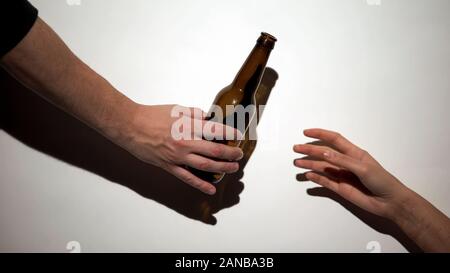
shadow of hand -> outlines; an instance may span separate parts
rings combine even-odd
[[[376,215],[366,211],[362,209],[351,203],[332,191],[326,188],[322,187],[316,187],[307,190],[307,192],[310,196],[323,197],[328,198],[338,203],[346,209],[363,222],[378,232],[389,235],[393,237],[403,245],[408,251],[413,252],[423,252],[413,241],[411,241],[401,229],[391,221],[385,218]]]
[[[124,186],[134,191],[144,197],[160,203],[187,217],[209,224],[213,224],[217,222],[213,214],[221,210],[238,204],[240,194],[245,186],[239,181],[243,175],[242,169],[236,174],[228,176],[219,184],[216,195],[208,196],[192,188],[176,178],[162,170],[137,159],[76,119],[57,108],[23,86],[0,68],[0,88],[1,106],[2,112],[0,122],[1,128],[10,135],[30,147],[68,163],[103,177],[108,180]]]

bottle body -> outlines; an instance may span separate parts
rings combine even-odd
[[[247,139],[249,126],[256,113],[256,102],[255,95],[262,78],[268,59],[277,39],[266,33],[262,33],[250,54],[232,83],[221,90],[217,95],[208,114],[207,119],[233,127],[238,129]],[[222,173],[210,173],[194,169],[190,171],[203,180],[213,183],[217,183],[226,175]],[[228,139],[222,140],[212,140],[215,142],[237,147],[241,147],[242,140]],[[221,114],[216,113],[221,112]]]

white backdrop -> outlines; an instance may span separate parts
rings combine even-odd
[[[65,252],[68,241],[79,241],[82,251],[195,251],[218,252],[224,251],[255,252],[352,251],[367,252],[366,246],[369,241],[378,241],[383,252],[405,251],[404,247],[391,236],[378,231],[329,198],[308,195],[307,191],[314,184],[298,182],[295,175],[301,171],[293,166],[292,144],[308,141],[301,133],[303,128],[320,127],[337,130],[368,151],[407,185],[449,214],[450,174],[450,126],[447,109],[450,98],[450,0],[392,0],[370,1],[363,0],[257,1],[168,1],[82,0],[78,1],[33,0],[42,17],[58,33],[78,56],[128,96],[141,103],[150,104],[174,103],[208,109],[216,93],[231,81],[262,31],[270,32],[279,39],[268,65],[278,71],[279,79],[273,90],[258,130],[259,142],[242,179],[245,186],[238,204],[214,214],[218,224],[210,225],[187,217],[160,203],[147,198],[94,172],[67,163],[27,146],[4,131],[0,132],[0,251],[52,251]]]

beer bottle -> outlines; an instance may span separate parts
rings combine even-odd
[[[267,33],[263,32],[258,39],[255,46],[239,71],[232,83],[224,88],[218,93],[208,114],[207,119],[225,124],[240,130],[241,134],[245,135],[256,109],[255,95],[265,70],[268,59],[277,39],[273,36]],[[213,183],[217,183],[226,175],[222,173],[210,173],[190,168],[193,174],[206,181]],[[246,109],[250,109],[250,112],[245,113],[244,121],[239,121],[240,116],[236,112],[228,113],[230,108],[226,106],[241,106]],[[217,142],[232,146],[241,146],[241,140],[213,140]],[[223,115],[216,115],[215,109],[220,109]],[[244,122],[244,126],[237,126]]]

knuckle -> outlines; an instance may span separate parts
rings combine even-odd
[[[222,167],[222,171],[231,172],[235,171],[237,168],[238,167],[236,163],[225,163]]]
[[[215,157],[222,157],[224,154],[225,153],[224,148],[219,145],[215,145],[211,150],[212,155]]]
[[[175,144],[181,140],[178,140],[171,135],[169,135],[164,137],[161,139],[161,143],[162,141],[163,145],[168,146],[174,146],[178,144]]]
[[[307,165],[305,166],[315,170],[319,169],[321,166],[320,167],[321,163],[320,165],[319,162],[307,160],[305,165]]]
[[[368,177],[366,176],[370,173],[370,169],[371,169],[369,165],[367,164],[363,164],[361,167],[361,176],[364,177]]]
[[[190,185],[195,187],[197,186],[194,177],[190,176],[185,176],[183,180],[184,180],[184,182]]]
[[[183,181],[189,184],[192,184],[192,178],[189,176],[184,176],[182,179]]]
[[[183,149],[187,147],[187,142],[184,140],[173,140],[173,144],[175,148],[179,149]]]
[[[336,160],[341,161],[347,160],[346,159],[346,157],[342,154],[338,152],[333,151],[330,153],[333,153]]]
[[[312,145],[308,144],[306,145],[305,145],[302,147],[303,151],[303,153],[307,154],[311,153]]]
[[[167,163],[176,163],[175,157],[176,158],[172,153],[168,152],[166,153],[161,157],[165,160],[163,161],[167,161]]]
[[[203,161],[199,162],[198,167],[203,170],[207,170],[211,168],[211,164],[212,165],[210,160],[201,160]]]
[[[348,184],[343,183],[342,185],[341,183],[341,191],[346,192],[346,195],[348,199],[353,199],[353,198],[355,194],[355,188],[351,186]]]
[[[325,185],[326,181],[324,177],[322,176],[317,176],[316,179],[318,183]]]
[[[178,142],[176,142],[166,147],[165,151],[164,155],[165,153],[166,158],[172,161],[176,162],[180,161],[184,157],[185,153],[184,154],[183,149],[181,146],[177,146],[179,145]]]
[[[338,132],[334,132],[332,142],[335,143],[341,139],[342,137],[343,136],[339,133]]]
[[[167,149],[163,155],[164,158],[169,161],[174,162],[175,162],[179,160],[179,156],[177,154],[176,149],[168,148],[170,149]]]
[[[366,150],[362,150],[361,157],[361,159],[365,159],[370,157],[370,155]]]

